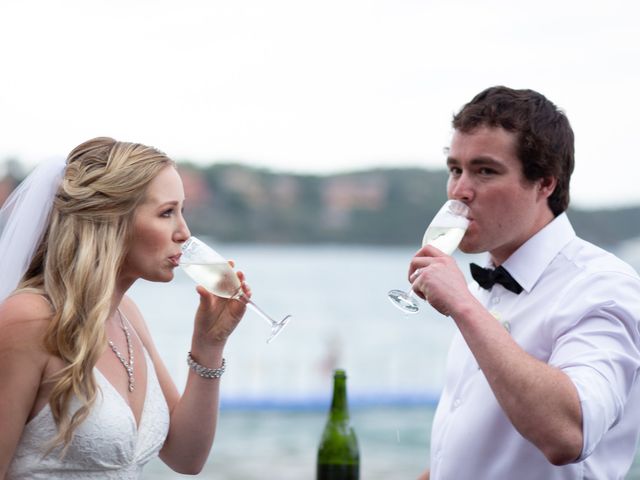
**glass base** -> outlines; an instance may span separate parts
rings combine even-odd
[[[401,290],[390,290],[388,293],[388,297],[392,304],[406,313],[417,313],[419,310],[419,306],[413,296]]]
[[[291,317],[291,315],[287,315],[284,319],[277,323],[274,323],[271,330],[271,334],[265,342],[269,343],[275,339],[276,337],[288,323]]]

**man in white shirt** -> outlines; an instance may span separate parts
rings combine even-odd
[[[569,182],[574,164],[574,136],[566,116],[544,96],[534,91],[492,87],[480,93],[453,118],[454,132],[448,154],[448,196],[462,201],[470,207],[470,224],[459,249],[467,253],[489,252],[489,270],[472,266],[475,281],[469,286],[454,260],[432,246],[423,247],[412,260],[408,274],[414,290],[440,312],[452,318],[458,328],[449,352],[445,387],[438,406],[432,430],[430,469],[420,479],[488,480],[623,479],[634,458],[640,427],[640,382],[636,381],[640,366],[640,280],[634,270],[613,255],[577,237],[565,213],[569,200]]]

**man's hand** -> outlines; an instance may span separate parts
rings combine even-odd
[[[471,296],[467,287],[467,282],[454,259],[433,246],[427,245],[419,250],[411,261],[408,277],[416,294],[431,304],[437,311],[446,316],[452,316],[462,303]]]

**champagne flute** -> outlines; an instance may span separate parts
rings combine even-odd
[[[457,248],[465,233],[469,223],[468,219],[469,209],[467,205],[460,201],[456,200],[448,200],[440,209],[436,214],[426,230],[422,242],[422,246],[430,245],[434,246],[446,254],[451,255]],[[407,313],[417,313],[419,310],[418,298],[412,290],[408,293],[402,290],[389,290],[388,297],[394,305]]]
[[[239,278],[227,260],[206,244],[197,238],[192,236],[181,247],[182,253],[179,264],[192,280],[208,289],[212,293],[220,297],[234,299],[241,299],[259,315],[268,322],[271,327],[271,333],[267,339],[267,343],[271,342],[280,332],[290,319],[291,315],[286,315],[280,322],[273,319],[261,309],[250,299],[244,295]]]

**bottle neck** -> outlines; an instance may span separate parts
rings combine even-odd
[[[334,379],[334,387],[330,413],[332,420],[348,420],[349,418],[346,389],[346,378],[343,376],[336,376]]]

